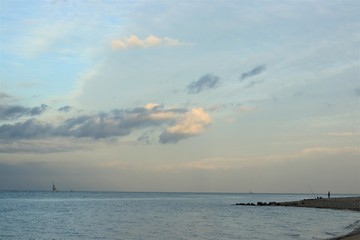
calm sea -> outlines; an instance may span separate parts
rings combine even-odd
[[[280,207],[234,206],[236,202],[278,201],[297,200],[313,197],[309,195],[262,194],[191,193],[150,193],[106,192],[44,192],[22,191],[0,191],[0,239],[119,239],[233,239],[324,239],[350,232],[354,228],[360,225],[360,213],[348,211],[302,208]]]

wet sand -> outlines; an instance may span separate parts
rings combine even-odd
[[[349,197],[345,198],[341,198],[319,199],[306,199],[298,201],[286,202],[277,203],[277,205],[282,206],[300,207],[323,208],[333,209],[340,210],[345,210],[360,211],[360,197]],[[360,240],[360,227],[359,227],[347,235],[346,235],[330,239],[333,240]]]

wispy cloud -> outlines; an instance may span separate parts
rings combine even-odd
[[[117,50],[135,48],[147,48],[165,46],[171,47],[184,45],[185,43],[178,40],[167,37],[158,37],[153,35],[149,35],[149,36],[143,39],[142,39],[135,35],[129,35],[131,36],[125,38],[112,40],[111,44],[113,50]]]
[[[353,132],[333,132],[328,134],[329,136],[342,137],[360,137],[360,131],[355,131]]]
[[[36,153],[41,154],[48,153],[65,152],[69,152],[83,150],[87,150],[91,149],[92,145],[77,139],[68,139],[54,138],[49,141],[49,139],[33,139],[12,141],[0,140],[0,153]]]
[[[260,84],[264,82],[263,80],[259,80],[257,81],[253,80],[249,82],[246,86],[246,88],[250,88],[256,85]]]
[[[29,108],[31,107],[27,107],[16,105],[0,105],[0,120],[6,120],[19,118],[23,116],[34,116],[42,114],[48,107],[47,105],[43,104],[41,106],[35,107]]]
[[[360,150],[359,147],[348,146],[346,147],[337,147],[339,148],[333,147],[334,148],[328,147],[317,147],[307,148],[305,149],[300,153],[305,154],[312,154],[331,155],[344,153],[347,153],[360,154]]]
[[[247,78],[255,76],[265,71],[266,70],[266,66],[263,64],[264,65],[259,65],[249,71],[242,73],[241,78],[241,80],[243,80]]]
[[[220,78],[217,76],[209,73],[205,75],[204,75],[198,79],[198,80],[191,83],[187,86],[187,90],[189,94],[197,94],[204,90],[213,89],[217,87],[220,81]]]
[[[185,169],[211,171],[221,170],[230,171],[236,169],[247,168],[253,166],[263,166],[270,165],[287,162],[292,163],[299,161],[305,161],[311,159],[312,163],[315,164],[314,160],[319,160],[324,159],[321,157],[327,157],[334,156],[336,157],[348,155],[356,156],[360,155],[360,150],[356,147],[347,146],[349,147],[328,148],[324,147],[316,147],[303,149],[302,151],[287,154],[273,155],[253,155],[249,156],[245,155],[241,156],[225,157],[216,157],[204,158],[184,163],[170,165],[166,164],[163,166],[157,168],[160,170],[164,170]]]

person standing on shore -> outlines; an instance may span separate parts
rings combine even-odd
[[[328,191],[328,198],[330,198],[330,191]]]

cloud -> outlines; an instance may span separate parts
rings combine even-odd
[[[13,98],[11,96],[3,92],[0,92],[0,99],[8,99]]]
[[[243,73],[242,72],[241,79],[242,80],[243,80],[247,78],[255,76],[261,73],[266,70],[266,66],[263,64],[264,65],[259,65],[254,68],[251,70],[247,72]]]
[[[72,140],[66,139],[66,140],[59,138],[55,138],[50,141],[47,139],[40,139],[34,140],[32,139],[12,141],[0,141],[0,153],[35,153],[42,154],[46,153],[63,152],[68,152],[82,150],[87,149],[87,150],[91,148],[91,146],[85,142],[80,141],[77,139],[70,139]]]
[[[156,142],[156,140],[157,139],[153,138],[153,132],[151,131],[147,131],[149,132],[145,132],[140,136],[138,137],[137,142],[139,142],[139,143],[148,145]]]
[[[302,151],[303,154],[314,154],[327,155],[331,155],[345,153],[349,153],[360,154],[360,149],[357,147],[348,146],[346,147],[337,148],[323,147],[319,147],[307,148]]]
[[[6,120],[19,118],[23,116],[34,116],[42,114],[48,107],[47,105],[43,104],[40,106],[31,108],[29,107],[25,107],[17,105],[0,105],[0,120]]]
[[[57,124],[40,121],[36,119],[31,119],[13,124],[4,124],[0,126],[0,140],[8,142],[30,139],[41,139],[59,137],[84,138],[97,139],[114,138],[126,136],[137,130],[151,127],[154,128],[167,128],[160,138],[160,143],[177,142],[182,139],[199,134],[204,131],[204,127],[211,122],[210,116],[201,108],[189,110],[181,108],[176,108],[166,109],[156,104],[147,104],[146,106],[122,110],[118,108],[106,113],[102,112],[90,115],[82,115],[67,119]],[[142,136],[138,140],[146,143],[151,136]]]
[[[121,39],[116,39],[112,40],[111,44],[113,50],[127,49],[134,48],[147,48],[165,46],[171,47],[184,45],[185,43],[182,42],[178,40],[166,37],[162,38],[152,35],[150,35],[144,39],[140,39],[138,36],[134,35],[129,35],[131,36]]]
[[[304,149],[302,151],[285,154],[273,155],[247,155],[215,157],[202,158],[184,163],[165,164],[157,169],[162,170],[186,169],[197,170],[205,170],[209,171],[218,170],[225,170],[229,171],[241,169],[241,168],[248,169],[251,167],[262,167],[266,168],[280,164],[293,164],[296,162],[300,162],[311,161],[311,164],[316,164],[316,161],[320,161],[323,159],[326,161],[332,161],[329,159],[333,159],[336,161],[342,157],[350,159],[358,157],[360,154],[358,147],[349,146],[347,147],[330,148],[322,147],[316,147]]]
[[[165,37],[164,40],[164,44],[167,46],[177,46],[186,45],[185,43],[178,40],[167,37]]]
[[[360,137],[360,131],[356,131],[354,132],[333,132],[328,134],[329,136],[342,137]]]
[[[50,136],[53,131],[53,126],[49,124],[43,123],[35,119],[31,119],[22,123],[20,122],[12,125],[10,124],[4,124],[0,126],[0,139],[8,140],[13,139],[28,139],[37,138],[41,137],[42,138]]]
[[[197,94],[204,90],[216,88],[217,87],[220,80],[221,79],[217,76],[209,73],[209,74],[204,75],[199,79],[198,80],[191,83],[187,86],[188,93],[191,94]]]
[[[207,113],[201,108],[196,108],[188,112],[178,119],[174,125],[168,128],[160,135],[159,140],[162,143],[176,143],[180,140],[193,136],[197,135],[203,132],[208,125],[212,122],[212,120],[208,113]]]
[[[250,88],[256,85],[260,84],[264,82],[264,80],[259,80],[257,81],[253,80],[249,82],[246,86],[246,88]]]
[[[64,106],[57,109],[59,110],[57,111],[62,112],[68,112],[73,108],[70,106]]]

